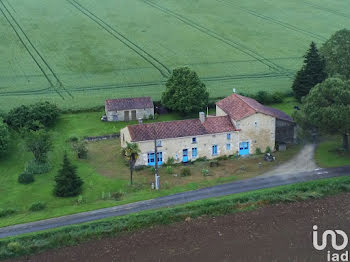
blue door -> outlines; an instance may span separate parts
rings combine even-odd
[[[155,153],[148,153],[148,166],[155,166]],[[163,162],[162,156],[162,152],[158,152],[158,165],[162,165],[162,160]]]
[[[183,152],[183,162],[186,163],[188,162],[188,149],[184,149]]]
[[[240,148],[239,153],[241,155],[249,155],[249,142],[241,142],[239,146],[240,147],[239,150]]]

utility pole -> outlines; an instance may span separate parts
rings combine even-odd
[[[157,139],[156,131],[153,123],[154,139],[154,144],[155,160],[155,189],[158,190],[159,190],[159,183],[158,166],[158,160]]]

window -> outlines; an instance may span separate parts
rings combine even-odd
[[[161,147],[162,145],[162,141],[161,140],[157,140],[156,145],[157,143],[157,147]]]
[[[226,150],[229,150],[227,151],[231,150],[231,144],[226,144]]]
[[[192,158],[196,158],[197,156],[197,148],[192,148]]]
[[[196,137],[193,137],[192,139],[192,143],[197,143],[197,141]]]
[[[231,138],[231,133],[228,133],[227,136],[227,140],[230,140]]]
[[[148,164],[150,165],[154,165],[155,161],[155,153],[148,153]]]
[[[158,152],[158,164],[161,164],[163,161],[162,156],[162,152]]]
[[[212,155],[214,156],[218,154],[217,145],[213,145],[212,148]]]

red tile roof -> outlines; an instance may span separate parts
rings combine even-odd
[[[236,94],[232,95],[224,99],[217,102],[216,105],[222,109],[226,113],[234,120],[237,121],[247,117],[256,113],[260,113],[272,116],[278,119],[284,120],[286,121],[293,122],[293,119],[288,115],[280,110],[265,106],[261,104],[255,100],[251,98],[246,97]]]
[[[181,120],[177,121],[161,122],[146,124],[141,124],[127,126],[129,130],[132,142],[152,140],[154,139],[154,135],[156,132],[156,138],[159,139],[174,138],[181,137],[194,136],[210,134],[222,133],[227,132],[236,131],[236,129],[228,116],[222,116],[218,117],[208,117],[202,125],[201,121],[198,119]]]
[[[107,111],[129,110],[134,109],[154,108],[153,102],[151,97],[141,97],[137,98],[128,98],[114,99],[110,99],[105,101],[105,106]]]

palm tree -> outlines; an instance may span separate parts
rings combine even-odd
[[[122,153],[124,157],[125,156],[129,163],[130,171],[130,180],[131,186],[133,183],[133,171],[135,167],[136,161],[138,159],[139,155],[140,151],[141,152],[137,144],[133,143],[128,143],[127,141],[127,145],[126,147],[122,149]]]

